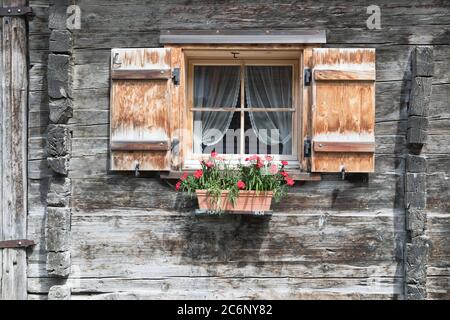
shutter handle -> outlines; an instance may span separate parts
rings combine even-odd
[[[341,179],[344,180],[345,180],[345,166],[343,165],[341,165],[340,169],[341,175]]]
[[[136,159],[135,164],[135,175],[137,178],[140,174],[139,171],[139,167],[140,167],[139,163]]]

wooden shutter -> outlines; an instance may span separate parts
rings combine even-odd
[[[110,143],[111,151],[111,170],[134,170],[138,163],[140,171],[151,170],[170,170],[170,138],[169,115],[171,108],[172,75],[170,49],[164,48],[155,48],[135,49],[112,49],[111,64],[111,137]]]
[[[339,172],[343,169],[347,172],[374,172],[374,158],[375,144],[374,129],[375,107],[375,49],[350,49],[321,48],[313,50],[313,63],[312,150],[312,172]]]

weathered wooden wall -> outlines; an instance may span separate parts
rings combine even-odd
[[[428,157],[428,234],[433,242],[428,271],[428,298],[450,298],[450,209],[450,143],[450,72],[447,64],[450,54],[450,4],[445,1],[386,0],[380,1],[292,1],[288,3],[280,1],[129,1],[126,5],[120,0],[77,0],[82,12],[81,30],[74,30],[74,77],[73,81],[74,115],[69,124],[74,133],[69,176],[72,180],[72,222],[71,239],[72,273],[68,280],[74,299],[92,296],[104,298],[403,298],[403,248],[405,237],[404,187],[406,118],[411,75],[410,56],[415,45],[434,44],[435,67],[428,144],[424,152]],[[373,47],[377,49],[376,120],[376,173],[370,174],[368,180],[354,179],[343,181],[332,175],[319,182],[298,183],[270,220],[254,217],[193,217],[188,213],[192,203],[184,201],[167,183],[149,175],[135,176],[108,172],[109,92],[109,56],[111,47],[158,47],[159,29],[268,28],[314,28],[327,30],[328,47]],[[47,0],[31,0],[38,17],[30,23],[30,61],[29,182],[29,218],[28,237],[40,243],[28,256],[28,287],[30,298],[45,298],[50,287],[62,281],[50,277],[45,268],[44,214],[49,172],[44,150],[48,116],[46,73],[49,38]],[[366,26],[366,7],[376,3],[381,7],[382,30],[369,30]]]

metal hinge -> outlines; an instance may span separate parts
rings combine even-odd
[[[180,81],[180,68],[174,68],[172,71],[172,77],[174,84],[175,85],[179,85]]]
[[[308,138],[307,137],[304,141],[304,157],[311,157],[311,140]]]
[[[32,240],[24,239],[20,239],[16,240],[8,240],[0,241],[0,249],[7,248],[25,248],[36,245],[34,244],[36,243]]]
[[[311,85],[312,77],[312,72],[310,68],[306,68],[305,70],[304,68],[304,84],[305,86],[309,86]]]
[[[20,6],[16,7],[0,7],[0,17],[26,16],[27,19],[30,20],[34,17],[34,13],[32,7],[23,6]]]

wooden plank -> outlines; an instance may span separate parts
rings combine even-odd
[[[160,43],[165,44],[304,44],[308,43],[319,44],[326,43],[326,30],[251,30],[244,30],[183,30],[170,30],[162,31],[160,37]]]
[[[169,141],[115,141],[111,141],[111,150],[114,151],[169,151]]]
[[[0,47],[1,64],[0,75],[2,79],[2,85],[0,91],[1,134],[0,151],[1,156],[0,183],[2,196],[0,196],[0,240],[19,239],[26,239],[27,219],[27,213],[27,101],[28,88],[27,25],[24,17],[4,17],[1,19],[2,41]],[[18,249],[9,248],[0,250],[0,299],[27,299],[26,263],[26,251],[22,248]],[[23,0],[2,0],[0,4],[6,7],[25,6],[27,1]]]
[[[352,299],[356,300],[367,299],[403,299],[401,277],[378,277],[372,276],[364,278],[305,278],[295,277],[291,278],[237,277],[207,277],[201,278],[184,276],[186,277],[148,279],[115,277],[111,278],[69,278],[67,283],[72,289],[72,299],[118,300],[123,299],[167,299],[186,300],[223,299],[242,300],[257,299],[261,300],[268,299],[280,299],[284,300],[295,299]],[[54,280],[47,278],[41,279],[29,278],[29,290],[33,293],[43,293],[48,292],[49,288],[55,284]]]
[[[363,70],[359,71],[343,70],[314,70],[314,79],[323,81],[326,80],[370,80],[374,81],[376,79],[375,70]]]
[[[287,171],[290,177],[295,181],[319,181],[321,180],[321,176],[320,174],[316,174],[304,172],[296,171]],[[194,173],[193,169],[192,171],[172,171],[164,172],[160,173],[160,178],[163,179],[169,179],[167,180],[176,179],[180,179],[184,173],[192,174]]]
[[[112,80],[167,80],[172,78],[172,73],[170,69],[163,69],[159,70],[111,70],[111,76]]]
[[[350,142],[328,141],[313,141],[313,147],[315,152],[354,152],[352,153],[367,152],[371,153],[375,152],[375,142]]]
[[[375,140],[374,132],[375,122],[375,81],[355,80],[348,81],[347,77],[345,80],[340,79],[332,81],[314,81],[313,86],[313,112],[312,137],[313,141],[346,142],[357,143],[361,142],[364,144]],[[314,70],[327,70],[350,71],[359,74],[368,72],[375,74],[375,50],[363,48],[349,49],[332,49],[320,48],[313,50],[313,64]],[[343,167],[346,172],[374,172],[374,152],[360,152],[361,145],[355,144],[355,151],[351,150],[350,143],[344,149],[342,145],[341,151],[323,152],[317,152],[317,145],[314,145],[312,157],[312,172],[340,172]]]
[[[113,80],[111,91],[111,141],[168,141],[170,137],[170,128],[169,115],[172,102],[171,91],[172,81],[139,80]],[[171,64],[170,49],[162,48],[155,48],[151,49],[112,49],[112,53],[111,70],[144,70],[148,71],[155,70],[170,70]],[[112,150],[111,169],[123,171],[134,170],[138,162],[140,171],[153,170],[170,170],[170,152],[167,152],[167,148],[156,150],[148,150],[131,153],[126,151]]]

